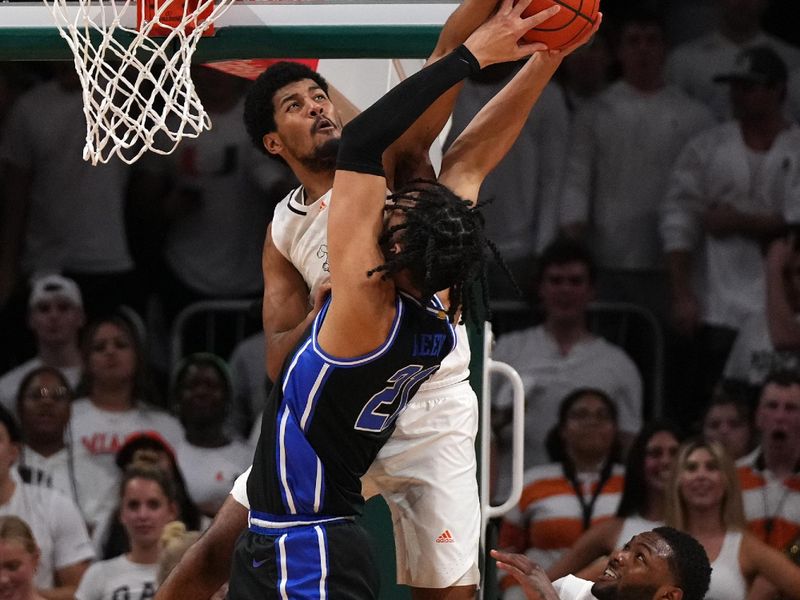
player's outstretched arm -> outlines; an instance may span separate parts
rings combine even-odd
[[[528,600],[559,600],[558,594],[542,568],[523,555],[502,552],[497,550],[491,550],[491,555],[497,562],[498,569],[507,573],[517,581],[522,588]]]
[[[341,357],[351,357],[371,351],[385,340],[394,312],[394,286],[378,277],[367,278],[366,272],[385,261],[377,241],[383,228],[386,182],[381,161],[383,153],[437,98],[454,84],[487,65],[520,58],[542,48],[541,44],[520,45],[519,40],[526,31],[556,13],[558,9],[552,8],[526,18],[520,16],[531,0],[522,0],[515,5],[509,0],[505,0],[496,15],[472,34],[465,43],[447,56],[417,73],[391,90],[346,127],[342,135],[328,224],[328,243],[333,301],[318,340],[326,350]]]
[[[384,163],[391,188],[401,187],[410,180],[421,177],[434,178],[433,168],[429,159],[429,149],[442,130],[450,115],[463,82],[459,82],[437,99],[417,120],[387,151],[384,157]],[[483,23],[487,20],[498,4],[498,0],[464,0],[447,19],[441,31],[435,47],[425,64],[427,66],[446,55],[462,43]]]
[[[477,201],[478,193],[485,178],[497,165],[507,153],[518,137],[533,107],[565,56],[584,44],[591,38],[600,26],[603,15],[599,15],[593,28],[580,37],[576,43],[563,50],[538,52],[531,57],[509,83],[485,105],[450,147],[443,158],[439,180],[464,198]]]

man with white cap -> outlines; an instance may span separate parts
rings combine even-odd
[[[52,274],[34,280],[31,284],[31,291],[28,303],[28,324],[35,336],[37,351],[36,356],[6,373],[0,379],[0,403],[14,415],[18,386],[27,373],[40,366],[51,366],[63,372],[72,387],[76,386],[80,379],[82,372],[81,356],[78,345],[78,333],[85,321],[81,292],[74,281],[57,274]]]

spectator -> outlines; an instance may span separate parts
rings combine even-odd
[[[70,498],[80,510],[90,532],[94,532],[98,525],[104,523],[114,506],[108,497],[97,494],[95,489],[103,475],[91,461],[77,460],[70,442],[69,425],[73,395],[64,375],[59,370],[44,366],[35,369],[27,374],[20,385],[16,405],[23,441],[21,446],[18,469],[26,483],[51,487]]]
[[[758,538],[775,548],[783,550],[800,535],[800,378],[797,374],[788,372],[777,372],[768,377],[762,388],[756,413],[756,427],[760,434],[760,446],[755,454],[739,468],[739,481],[743,491],[748,527]]]
[[[560,223],[570,235],[588,240],[598,262],[598,297],[603,300],[631,302],[644,306],[658,316],[666,317],[668,292],[663,254],[658,242],[658,214],[674,159],[691,136],[715,123],[713,117],[703,105],[689,98],[676,88],[665,85],[664,64],[666,49],[663,25],[655,14],[641,10],[631,12],[622,23],[616,53],[622,68],[622,77],[577,114],[572,130],[571,148],[564,177]]]
[[[702,421],[702,436],[705,441],[715,441],[723,447],[733,461],[737,461],[752,452],[755,446],[756,438],[755,426],[750,406],[741,399],[724,392],[716,393],[709,406]]]
[[[256,297],[262,292],[261,248],[274,204],[289,190],[292,182],[287,168],[274,161],[266,161],[250,141],[243,123],[243,93],[247,84],[246,80],[206,66],[193,66],[192,79],[200,97],[215,126],[202,136],[183,140],[174,154],[141,163],[133,191],[134,210],[158,214],[155,218],[161,221],[154,228],[164,231],[163,250],[164,273],[160,294],[169,323],[188,304],[202,299]],[[141,232],[145,237],[140,244],[152,244],[148,229]]]
[[[580,48],[565,58],[559,70],[559,83],[562,87],[567,108],[571,116],[590,103],[609,85],[611,65],[613,59],[608,38],[602,28],[595,35],[590,43]]]
[[[721,122],[732,118],[732,105],[724,90],[714,84],[714,78],[718,73],[727,72],[734,68],[737,56],[743,50],[761,46],[769,46],[791,69],[800,66],[800,50],[761,30],[761,19],[770,0],[717,0],[719,22],[716,30],[677,47],[669,57],[666,77],[692,97],[706,104]]]
[[[0,219],[0,237],[3,241],[0,257],[0,304],[4,304],[13,294],[24,299],[24,282],[41,274],[59,272],[76,281],[81,289],[87,314],[92,318],[110,312],[122,303],[140,307],[140,296],[126,239],[123,204],[128,175],[128,167],[119,160],[95,166],[81,159],[86,133],[80,82],[72,64],[55,62],[54,78],[33,88],[18,99],[7,118],[0,157],[4,169],[5,199],[3,215]]]
[[[0,520],[0,570],[0,594],[4,599],[19,600],[46,600],[38,592],[34,581],[34,577],[39,564],[40,552],[31,530],[27,523],[15,516],[2,516]]]
[[[759,389],[770,372],[781,370],[800,370],[800,270],[800,254],[793,246],[794,235],[789,239],[780,238],[770,244],[766,262],[766,309],[755,313],[744,322],[737,336],[725,367],[724,378],[739,381]]]
[[[691,422],[698,420],[722,371],[738,330],[746,318],[763,310],[765,295],[761,245],[782,231],[786,220],[797,212],[797,183],[800,173],[800,129],[786,120],[781,111],[786,81],[786,68],[782,60],[769,48],[759,47],[742,52],[736,71],[719,76],[718,80],[729,82],[736,118],[697,136],[688,143],[676,162],[663,208],[660,227],[668,262],[672,294],[673,317],[677,331],[691,341],[693,362],[686,367],[691,387],[676,408]]]
[[[615,516],[594,525],[573,544],[569,551],[546,571],[552,580],[574,573],[586,579],[596,580],[600,575],[596,567],[605,567],[605,560],[596,561],[622,548],[634,536],[659,526],[663,525],[665,492],[679,444],[679,433],[673,426],[663,422],[653,422],[645,425],[634,440],[628,453],[622,496]]]
[[[173,396],[177,412],[185,430],[185,439],[177,448],[177,462],[187,479],[188,492],[193,501],[206,516],[213,517],[227,497],[234,481],[252,462],[252,448],[238,440],[232,440],[224,431],[225,417],[231,403],[232,382],[226,364],[214,354],[199,353],[188,356],[177,368],[173,390]]]
[[[510,364],[520,373],[525,390],[526,413],[525,434],[525,468],[548,462],[544,443],[548,430],[557,423],[559,402],[573,390],[583,387],[591,387],[602,391],[615,401],[619,415],[618,424],[624,442],[629,441],[641,427],[642,401],[642,381],[634,363],[621,349],[592,334],[587,328],[587,309],[594,296],[595,268],[587,249],[583,244],[567,239],[559,239],[548,246],[542,254],[539,267],[538,291],[544,313],[544,324],[535,327],[510,333],[500,337],[493,353],[493,359]],[[510,386],[498,386],[493,397],[497,407],[510,417],[511,395]],[[509,439],[505,427],[508,421],[501,416],[496,424],[502,464],[509,457],[505,451]]]
[[[264,332],[262,331],[245,339],[235,347],[229,361],[233,388],[231,408],[228,420],[235,435],[247,440],[254,434],[254,426],[263,411],[269,391],[273,387],[265,372],[266,356],[265,347],[266,341]]]
[[[618,457],[616,408],[612,400],[601,391],[586,388],[577,390],[564,398],[560,405],[558,423],[547,438],[554,463],[534,467],[526,472],[522,497],[517,507],[505,516],[501,525],[499,545],[514,552],[523,552],[546,570],[569,549],[589,527],[613,515],[618,505],[623,483],[623,468],[615,463]],[[520,589],[506,591],[504,599],[520,598]]]
[[[35,576],[35,582],[40,594],[49,600],[70,599],[94,555],[87,531],[79,510],[70,499],[51,489],[22,483],[16,475],[13,467],[19,456],[20,435],[15,420],[8,411],[0,406],[0,516],[14,515],[29,523],[40,551],[40,559]]]
[[[562,91],[556,84],[549,84],[543,91],[514,144],[503,159],[485,179],[480,189],[479,202],[490,202],[485,208],[487,237],[495,242],[515,277],[524,286],[530,282],[528,275],[535,267],[535,258],[552,239],[558,224],[556,208],[560,191],[561,173],[566,155],[566,135],[569,119]],[[509,63],[489,67],[465,82],[454,107],[452,125],[447,137],[447,147],[457,138],[484,105],[508,83],[523,63]],[[493,299],[516,298],[518,293],[510,284],[506,273],[492,263],[489,267],[490,293]]]
[[[710,586],[706,598],[718,598],[728,600],[744,600],[755,577],[763,577],[775,586],[788,599],[800,600],[800,569],[781,553],[767,545],[746,529],[741,494],[733,463],[722,446],[715,442],[696,441],[684,444],[679,453],[667,493],[666,520],[668,525],[684,531],[697,538],[704,547],[711,563],[712,570]]]
[[[37,354],[36,356],[0,377],[0,403],[11,412],[16,411],[15,400],[20,383],[27,373],[38,367],[45,365],[57,368],[63,372],[69,383],[69,387],[75,388],[81,379],[82,365],[78,337],[80,329],[84,324],[84,315],[81,293],[74,281],[58,275],[51,275],[34,280],[28,303],[28,323],[36,338]]]
[[[174,446],[182,437],[182,428],[176,419],[152,406],[153,394],[150,384],[145,356],[141,343],[133,328],[127,320],[116,314],[93,322],[85,333],[82,349],[86,369],[85,376],[86,396],[73,401],[70,425],[74,455],[79,460],[91,461],[103,475],[97,479],[93,492],[100,496],[111,497],[119,482],[119,473],[114,462],[114,456],[129,435],[141,431],[157,431]]]
[[[124,475],[125,471],[135,463],[145,462],[152,463],[167,474],[174,488],[179,519],[188,524],[194,529],[203,529],[202,515],[190,498],[183,473],[178,465],[174,449],[156,431],[143,431],[130,435],[116,455],[115,461],[120,473]],[[130,543],[126,531],[118,517],[119,513],[118,507],[115,507],[113,517],[107,523],[102,535],[99,539],[102,543],[102,556],[107,559],[115,557],[130,550]]]
[[[125,472],[119,490],[120,506],[120,519],[132,544],[129,553],[93,564],[86,573],[75,595],[75,600],[105,600],[121,598],[153,598],[157,587],[156,580],[161,550],[160,539],[165,526],[178,515],[174,488],[167,474],[150,462],[133,463]]]

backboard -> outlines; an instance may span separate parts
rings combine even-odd
[[[387,0],[379,1],[357,0],[238,0],[216,23],[216,35],[200,41],[195,58],[198,62],[231,59],[261,57],[376,58],[423,58],[433,47],[439,30],[447,17],[459,3],[451,0]],[[12,2],[0,2],[0,60],[32,60],[71,59],[72,55],[54,24],[52,15],[42,2]],[[135,26],[135,12],[129,11],[121,16],[123,25]],[[101,11],[101,2],[96,0],[97,12]]]

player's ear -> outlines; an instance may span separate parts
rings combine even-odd
[[[672,585],[667,585],[661,587],[657,592],[653,599],[662,600],[682,600],[683,596],[683,590],[676,586]]]
[[[283,148],[284,147],[280,138],[276,132],[271,132],[264,135],[262,139],[262,142],[267,152],[274,155],[279,155]]]

